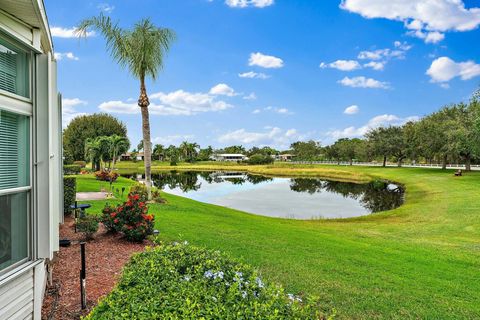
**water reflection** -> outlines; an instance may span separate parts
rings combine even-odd
[[[401,186],[384,181],[376,181],[364,184],[360,184],[327,180],[315,178],[275,178],[238,172],[208,172],[186,171],[160,172],[152,175],[154,185],[170,193],[180,195],[200,201],[221,205],[261,215],[301,219],[320,218],[339,218],[359,216],[375,212],[390,210],[400,206],[403,202],[404,191]],[[144,178],[132,176],[133,179]]]

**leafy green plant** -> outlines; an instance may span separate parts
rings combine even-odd
[[[66,176],[63,178],[64,200],[64,213],[66,214],[71,212],[70,206],[74,204],[76,199],[76,178],[71,176]]]
[[[111,206],[107,203],[102,211],[101,221],[107,230],[109,232],[113,233],[120,232],[122,228],[120,219],[117,217],[118,213],[116,208]]]
[[[168,244],[160,244],[134,256],[124,270],[121,278],[115,289],[95,307],[85,319],[255,319],[321,319],[323,316],[317,299],[289,294],[281,286],[266,283],[255,269],[239,262],[219,252],[189,245],[187,242]]]
[[[105,170],[96,171],[95,174],[96,179],[101,181],[105,181],[112,182],[116,181],[119,176],[120,175],[116,172],[103,169]]]
[[[248,161],[248,164],[254,165],[269,164],[273,163],[274,161],[274,159],[270,156],[269,155],[255,154],[250,157]]]
[[[80,173],[81,169],[81,167],[77,164],[72,164],[70,165],[64,165],[63,168],[64,175],[75,175]]]
[[[138,183],[136,184],[130,188],[130,194],[138,194],[140,197],[141,201],[146,202],[148,198],[148,193],[145,184]],[[163,198],[161,197],[160,192],[157,188],[152,188],[151,193],[152,191],[152,200],[157,203],[163,203],[165,202]]]
[[[81,170],[82,169],[86,167],[86,161],[74,161],[73,164],[76,165],[80,166]]]
[[[78,231],[83,233],[85,240],[91,240],[93,239],[93,235],[98,231],[99,227],[99,222],[97,217],[92,215],[88,215],[86,216],[78,219],[76,226]]]

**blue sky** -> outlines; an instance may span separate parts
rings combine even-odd
[[[135,103],[138,96],[138,82],[116,64],[105,50],[105,41],[96,33],[83,40],[74,39],[71,31],[81,19],[104,12],[127,28],[143,17],[150,17],[155,24],[175,30],[178,38],[165,61],[165,67],[157,81],[148,83],[151,105],[152,139],[154,143],[177,144],[184,140],[220,147],[234,144],[251,145],[269,145],[284,149],[293,141],[312,139],[328,144],[341,137],[361,136],[370,128],[381,125],[398,124],[423,116],[448,104],[468,99],[480,84],[480,34],[480,2],[455,0],[343,0],[316,1],[270,0],[197,0],[79,1],[45,0],[58,61],[59,87],[63,95],[65,124],[78,114],[108,112],[125,122],[133,146],[141,139],[141,117]]]

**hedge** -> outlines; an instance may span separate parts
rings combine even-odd
[[[161,244],[152,248],[148,247],[145,252],[134,255],[123,271],[121,278],[111,293],[104,298],[99,303],[85,319],[91,320],[96,319],[323,319],[317,299],[301,297],[286,293],[284,289],[278,285],[265,283],[256,270],[219,252],[189,245],[186,243]]]
[[[255,165],[270,164],[274,162],[274,158],[268,155],[256,154],[255,154],[251,156],[248,161],[248,164]]]
[[[64,175],[72,175],[79,174],[81,171],[81,166],[77,164],[73,164],[69,165],[64,165],[63,167],[63,171]]]
[[[74,204],[76,199],[76,178],[71,176],[66,176],[63,178],[64,190],[64,213],[69,213],[71,209],[70,210],[70,205]]]

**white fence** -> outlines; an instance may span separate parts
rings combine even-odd
[[[333,161],[293,161],[289,163],[296,164],[317,164],[338,165],[349,166],[351,162],[345,161],[339,161],[341,162]],[[401,167],[407,167],[430,168],[442,168],[442,164],[421,164],[407,163],[403,163]],[[358,162],[354,161],[352,164],[356,166],[381,166],[384,164],[380,162]],[[465,164],[447,164],[447,169],[465,169]],[[387,162],[387,167],[396,167],[399,165],[396,163]],[[480,165],[471,165],[471,170],[480,170]]]

